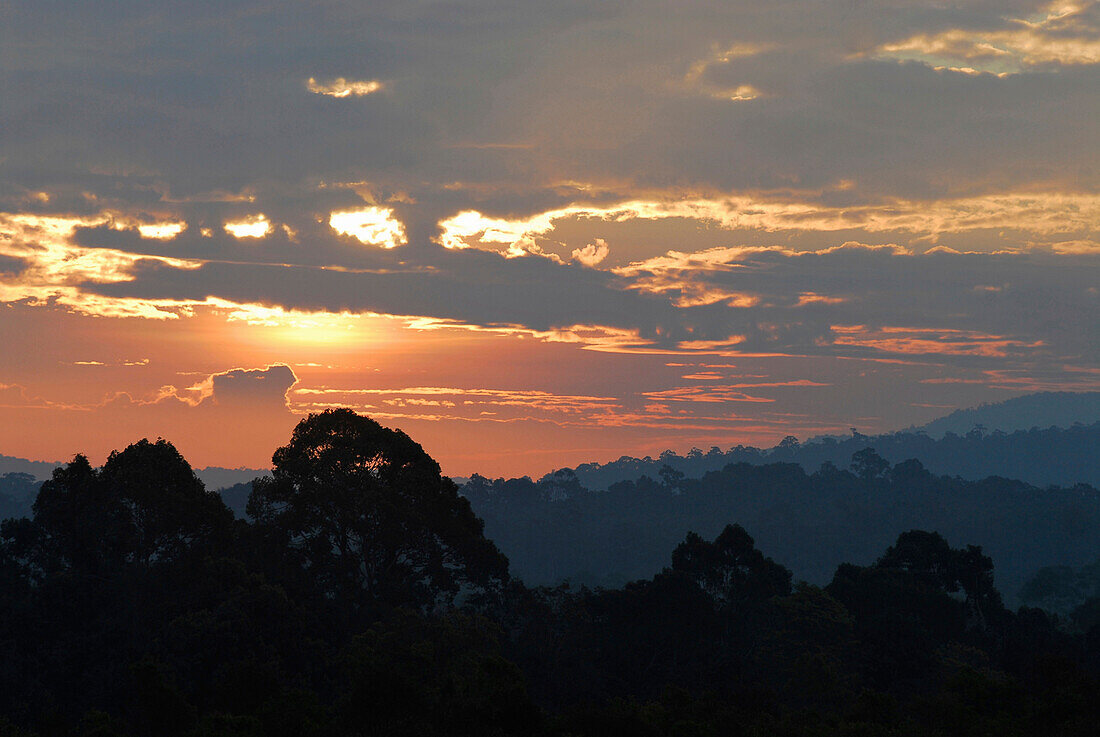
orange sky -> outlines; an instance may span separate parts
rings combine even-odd
[[[919,424],[958,408],[1041,390],[1100,389],[1100,4],[1089,1],[870,4],[854,19],[848,0],[765,4],[725,0],[654,2],[584,6],[501,2],[373,4],[336,0],[308,19],[291,6],[258,2],[177,6],[153,0],[136,6],[77,5],[55,15],[42,3],[16,2],[0,10],[0,343],[0,454],[55,460],[83,451],[96,459],[143,436],[169,438],[194,465],[263,467],[305,412],[347,405],[409,432],[452,474],[533,475],[580,462],[840,432],[879,432]]]
[[[344,318],[349,326],[322,330],[246,324],[207,310],[170,322],[75,315],[60,308],[7,306],[5,323],[37,337],[37,350],[7,356],[0,444],[6,454],[39,459],[64,459],[80,451],[101,462],[109,451],[142,437],[168,437],[194,465],[265,467],[274,448],[286,442],[297,419],[328,406],[350,406],[411,434],[452,474],[539,475],[561,465],[717,445],[724,449],[738,443],[771,445],[788,433],[803,437],[857,427],[868,433],[933,418],[969,401],[1010,397],[1031,386],[1015,387],[1000,377],[963,369],[952,373],[976,378],[946,381],[936,360],[721,355],[705,351],[615,353],[513,332],[407,327],[406,321],[380,317]],[[215,386],[210,378],[242,368],[239,385]]]

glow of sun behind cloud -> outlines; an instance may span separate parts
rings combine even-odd
[[[236,238],[260,238],[268,234],[271,228],[271,224],[262,213],[258,215],[244,220],[239,221],[225,222],[224,229]]]
[[[331,213],[329,224],[338,233],[354,236],[364,243],[389,249],[408,243],[402,223],[394,218],[392,209],[374,206],[358,210],[339,211]]]
[[[311,77],[307,82],[307,88],[311,93],[338,98],[346,98],[352,96],[365,96],[381,90],[383,86],[379,80],[350,80],[340,77],[325,83]]]
[[[169,239],[175,237],[184,230],[185,224],[181,222],[164,222],[139,225],[138,230],[142,237],[154,239]]]
[[[211,298],[206,304],[215,308],[228,323],[248,328],[234,333],[237,339],[257,347],[278,345],[288,349],[296,346],[306,349],[323,345],[331,348],[360,345],[369,340],[373,345],[378,342],[378,319],[367,313],[360,314],[287,310],[282,308],[255,304],[242,304]]]

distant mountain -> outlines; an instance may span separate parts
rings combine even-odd
[[[935,437],[941,437],[946,433],[966,434],[979,425],[988,431],[998,430],[1009,432],[1034,428],[1069,427],[1075,424],[1091,424],[1100,421],[1100,392],[1043,392],[1018,397],[1000,402],[980,405],[972,408],[958,410],[913,430],[921,430]]]
[[[195,473],[208,489],[215,490],[231,487],[240,484],[249,484],[255,478],[272,474],[270,469],[235,468],[213,467],[194,469]]]
[[[739,445],[724,451],[715,446],[706,452],[695,448],[684,456],[667,450],[658,457],[635,458],[626,456],[607,464],[590,463],[548,474],[541,480],[548,481],[561,474],[574,474],[579,483],[588,489],[603,490],[618,482],[638,480],[644,476],[657,479],[670,472],[689,478],[700,478],[708,472],[719,471],[731,463],[765,464],[778,462],[799,464],[809,474],[828,462],[841,469],[848,468],[853,454],[870,446],[889,462],[896,463],[912,458],[919,459],[932,473],[974,480],[995,476],[1018,479],[1037,486],[1087,484],[1100,487],[1100,421],[1089,425],[1077,425],[1065,428],[1050,427],[1008,432],[997,430],[971,429],[962,435],[949,432],[938,439],[920,429],[874,436],[857,433],[845,438],[825,437],[802,443],[791,437],[769,450]]]
[[[208,489],[215,490],[251,482],[254,478],[271,474],[269,469],[211,467],[193,469],[195,473]],[[0,454],[0,476],[11,473],[25,473],[33,476],[40,481],[49,479],[54,469],[64,464],[64,462],[51,462],[35,461]]]
[[[252,490],[252,485],[250,481],[220,488],[217,490],[222,499],[223,503],[232,511],[237,518],[242,519],[247,518],[246,509],[248,498]]]
[[[9,456],[0,454],[0,475],[11,473],[25,473],[30,474],[40,480],[48,479],[52,473],[53,469],[60,466],[63,462],[51,462],[33,461],[23,458]]]
[[[22,472],[15,471],[11,472],[0,473],[0,519],[17,518],[30,515],[32,506],[41,483],[33,475]]]

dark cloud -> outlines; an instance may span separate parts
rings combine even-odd
[[[892,247],[847,246],[818,252],[797,253],[775,249],[719,249],[693,254],[672,254],[623,269],[617,275],[531,256],[511,259],[480,251],[443,252],[426,259],[433,267],[406,262],[405,271],[355,272],[288,266],[211,263],[197,269],[179,269],[151,260],[139,263],[132,281],[84,288],[115,297],[201,301],[209,297],[302,310],[369,312],[425,316],[484,326],[513,326],[540,331],[590,324],[635,331],[656,345],[740,339],[737,350],[852,355],[918,352],[926,342],[927,353],[954,356],[954,360],[994,355],[986,350],[1016,358],[1097,361],[1100,342],[1100,254],[1057,255],[1052,253],[958,253],[941,250],[914,256]],[[941,331],[928,335],[911,332],[882,336],[875,330],[898,329]],[[865,327],[860,338],[837,332],[833,326]]]
[[[455,252],[438,249],[427,250],[424,261],[407,261],[403,269],[367,272],[235,263],[209,263],[198,269],[179,269],[149,258],[136,264],[133,281],[114,284],[85,284],[84,289],[109,296],[149,299],[203,300],[210,297],[309,311],[364,312],[431,317],[484,326],[515,326],[541,331],[581,324],[640,330],[645,338],[685,339],[689,337],[669,300],[624,289],[615,275],[533,256],[508,259],[494,253],[471,250]]]
[[[145,0],[112,4],[6,3],[0,19],[0,211],[112,215],[114,223],[76,230],[76,245],[142,255],[130,282],[83,284],[85,291],[134,299],[225,300],[307,310],[374,312],[543,331],[581,324],[635,331],[656,345],[737,339],[744,350],[861,355],[955,340],[956,360],[964,360],[967,339],[1006,354],[1096,360],[1096,255],[1029,252],[1035,242],[1095,240],[1095,223],[1035,224],[1020,213],[1078,211],[1073,195],[1100,191],[1100,64],[1018,59],[1007,76],[935,68],[958,60],[885,53],[885,46],[953,30],[973,37],[1023,28],[1012,19],[1040,17],[1046,4],[1030,0],[908,2],[702,0],[678,3],[673,18],[665,1],[520,3],[498,0],[387,3],[199,2]],[[727,262],[649,262],[617,274],[536,258],[442,249],[435,244],[440,220],[470,207],[494,217],[520,218],[571,204],[770,194],[794,208],[810,203],[836,208],[828,225],[807,218],[714,227],[702,216],[639,246],[632,226],[573,219],[569,236],[543,232],[534,242],[561,257],[604,237],[616,267],[667,251],[750,244],[816,251],[850,238],[926,249],[936,243],[1020,253],[905,255],[862,247],[803,254],[774,250],[731,252]],[[391,208],[404,226],[409,245],[387,251],[332,232],[328,214],[369,204]],[[952,198],[1061,193],[1066,201],[1015,204],[956,228],[968,205],[920,224],[920,206]],[[908,342],[836,332],[835,325],[969,331],[970,337],[908,336]],[[235,239],[222,230],[224,222],[261,213],[274,225],[264,239]],[[308,79],[377,82],[378,90],[340,98],[310,92]],[[120,226],[164,219],[187,224],[177,238],[152,240]],[[1050,24],[1050,34],[1096,40],[1095,13]],[[870,224],[859,209],[873,204],[912,212],[909,224]],[[198,268],[175,268],[161,258],[192,259]],[[15,274],[23,262],[7,257],[0,270]]]
[[[892,248],[852,245],[820,252],[794,253],[778,250],[718,251],[655,261],[629,269],[631,278],[674,297],[710,291],[752,297],[754,306],[733,309],[724,304],[698,309],[708,316],[706,332],[713,333],[726,314],[737,313],[755,329],[744,349],[774,346],[797,350],[864,353],[845,346],[830,326],[862,325],[868,328],[904,328],[970,332],[1020,343],[1004,350],[1059,360],[1069,357],[1090,362],[1100,359],[1096,348],[1100,334],[1100,254],[1056,255],[1045,253],[955,253],[943,249],[915,257]]]
[[[286,2],[186,3],[165,0],[77,6],[37,1],[6,4],[0,28],[0,144],[6,154],[0,174],[0,197],[7,207],[41,208],[24,200],[25,191],[49,190],[54,206],[79,211],[112,206],[173,208],[198,219],[211,207],[178,199],[252,192],[264,206],[280,200],[299,213],[331,198],[319,184],[363,180],[380,189],[412,191],[424,217],[408,214],[411,229],[428,233],[441,212],[489,199],[505,210],[510,190],[531,193],[514,208],[543,208],[563,181],[737,187],[814,186],[841,178],[854,179],[867,197],[890,193],[926,197],[1013,180],[1017,185],[1054,182],[1095,189],[1096,70],[1088,65],[997,80],[872,59],[879,45],[951,29],[999,30],[1037,11],[1041,3],[996,0],[954,3],[746,2],[680,2],[672,23],[664,2],[559,3],[467,2],[362,3],[336,0],[318,5]],[[307,91],[310,79],[380,80],[381,92],[338,100]],[[715,90],[744,84],[760,88],[763,97],[742,105],[714,95]],[[758,49],[720,61],[724,48]],[[686,79],[703,62],[696,87]]]
[[[29,266],[28,262],[22,259],[2,254],[0,254],[0,274],[18,275]]]
[[[276,364],[263,369],[249,369],[237,368],[212,375],[212,399],[218,405],[258,405],[276,409],[287,409],[287,394],[298,380],[292,369],[286,365]]]

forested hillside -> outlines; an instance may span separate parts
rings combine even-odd
[[[626,581],[655,574],[664,565],[666,552],[690,530],[712,537],[730,520],[749,528],[761,546],[802,580],[825,584],[840,562],[868,563],[900,533],[913,528],[935,530],[949,538],[982,545],[998,565],[998,584],[1013,601],[1024,581],[1042,565],[1085,565],[1100,556],[1100,492],[1089,486],[1042,488],[995,476],[975,482],[932,474],[916,459],[892,465],[871,449],[863,449],[841,468],[827,463],[812,475],[795,463],[732,464],[697,479],[687,478],[668,465],[656,477],[617,483],[605,492],[585,489],[578,476],[566,470],[534,483],[529,479],[495,480],[476,477],[462,488],[477,514],[486,520],[486,532],[510,558],[514,572],[531,584],[552,584],[564,579],[591,585],[620,585]]]
[[[922,431],[934,437],[940,437],[949,432],[965,434],[977,427],[1010,432],[1038,427],[1068,427],[1078,424],[1091,424],[1100,419],[1100,392],[1064,392],[1040,392],[1021,396],[1002,401],[956,410],[945,416],[914,429]]]
[[[508,511],[517,520],[515,536],[556,555],[566,543],[582,547],[577,557],[608,549],[629,559],[630,537],[645,525],[670,535],[673,505],[707,520],[698,532],[678,533],[653,560],[655,568],[620,587],[531,587],[520,547],[512,567],[466,499],[414,440],[346,410],[329,410],[304,419],[273,457],[273,473],[251,485],[244,519],[236,519],[169,442],[143,440],[111,455],[100,469],[78,455],[38,489],[30,517],[4,521],[0,534],[0,732],[3,737],[260,737],[458,736],[753,735],[1092,735],[1100,712],[1100,602],[1091,588],[1095,567],[1068,568],[1078,599],[1061,619],[1038,609],[1009,610],[998,588],[999,560],[966,538],[918,528],[894,534],[872,528],[900,508],[921,516],[939,499],[941,530],[958,514],[1018,536],[1019,558],[1042,559],[1046,533],[1067,534],[1069,558],[1084,554],[1096,523],[1096,491],[1086,488],[1043,491],[998,479],[969,483],[933,477],[914,462],[891,466],[870,450],[856,456],[851,472],[827,468],[809,477],[797,465],[736,465],[694,481],[667,470],[660,479],[588,493],[568,474],[550,484],[474,481],[478,507]],[[814,586],[775,559],[774,537],[786,530],[782,551],[796,550],[822,574]],[[1049,570],[1037,579],[1037,597],[1051,591]],[[855,556],[838,566],[825,561],[836,549]],[[621,522],[607,522],[606,511],[625,508]]]
[[[614,462],[581,464],[573,470],[582,485],[592,490],[605,489],[620,481],[636,481],[645,475],[655,479],[666,465],[690,478],[699,478],[709,471],[717,471],[732,463],[764,464],[781,462],[798,464],[808,473],[815,472],[826,462],[845,469],[853,453],[870,446],[892,464],[917,457],[931,473],[977,480],[992,476],[1018,479],[1037,486],[1088,484],[1100,487],[1100,421],[1090,425],[1038,428],[1010,432],[973,428],[964,435],[949,433],[938,439],[921,431],[907,431],[870,437],[854,431],[846,438],[825,437],[801,444],[793,435],[769,450],[739,445],[724,451],[716,446],[708,450],[694,449],[682,456],[667,450],[657,458],[623,457]]]

